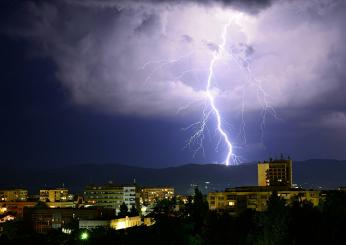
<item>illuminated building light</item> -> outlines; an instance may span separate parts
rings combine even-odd
[[[118,230],[119,229],[123,229],[127,228],[126,223],[125,221],[119,221],[117,224],[116,229]]]
[[[229,206],[235,206],[235,202],[233,201],[229,201]]]
[[[82,232],[84,233],[81,233],[80,239],[83,240],[87,240],[89,236],[90,235],[86,232]]]
[[[62,229],[62,233],[67,234],[71,234],[72,232],[72,230],[71,229],[63,228]]]

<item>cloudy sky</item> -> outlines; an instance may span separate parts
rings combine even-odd
[[[285,153],[294,159],[325,158],[346,159],[346,59],[345,44],[346,2],[342,0],[280,1],[229,0],[181,1],[135,0],[113,1],[109,0],[17,1],[1,1],[0,33],[1,101],[1,163],[55,165],[91,162],[100,163],[119,163],[161,167],[191,162],[206,163],[223,163],[228,150],[216,127],[216,118],[210,107],[206,89],[212,56],[218,54],[219,58],[214,65],[210,91],[222,118],[222,125],[233,145],[233,151],[242,162],[262,160]],[[207,118],[203,134],[197,134],[201,128],[205,114]],[[226,42],[223,50],[220,46],[224,29]]]

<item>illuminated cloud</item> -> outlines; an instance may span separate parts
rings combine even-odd
[[[13,16],[2,24],[1,33],[22,41],[29,41],[32,55],[48,58],[55,66],[55,75],[66,90],[72,106],[85,108],[89,111],[106,113],[115,118],[120,115],[127,118],[140,117],[154,121],[163,119],[181,125],[187,125],[198,120],[206,100],[205,90],[208,74],[208,68],[213,52],[219,50],[220,34],[229,17],[236,17],[228,32],[226,48],[231,56],[215,64],[212,92],[224,120],[231,123],[226,125],[233,142],[240,142],[238,135],[240,122],[244,119],[246,123],[247,139],[247,148],[241,150],[250,152],[279,150],[274,147],[286,149],[287,142],[302,142],[323,129],[327,139],[338,138],[345,127],[346,95],[346,55],[344,47],[346,36],[344,30],[346,3],[341,0],[287,1],[223,0],[185,1],[180,0],[152,1],[130,0],[65,0],[61,1],[24,1]],[[280,120],[268,120],[267,142],[259,142],[262,113],[266,103],[277,111]],[[330,136],[327,131],[334,128],[335,133]],[[271,142],[275,142],[275,146],[270,147]],[[215,123],[214,116],[210,123]],[[284,129],[279,128],[279,123]]]
[[[340,1],[240,1],[85,1],[70,0],[57,3],[38,3],[30,2],[24,5],[20,14],[26,17],[26,23],[17,23],[17,27],[11,30],[13,36],[23,36],[33,41],[41,52],[51,58],[57,66],[56,75],[67,90],[73,103],[107,113],[162,117],[177,117],[177,112],[184,117],[200,111],[206,99],[205,88],[209,63],[213,51],[217,50],[222,27],[229,17],[237,15],[241,10],[244,14],[232,24],[228,34],[227,50],[235,56],[218,63],[215,67],[215,86],[213,90],[217,98],[216,103],[226,115],[238,115],[243,105],[248,112],[260,112],[263,108],[263,98],[258,97],[258,88],[245,71],[250,65],[253,75],[265,90],[268,103],[279,111],[288,109],[310,107],[332,94],[333,98],[324,102],[328,104],[342,102],[344,85],[341,78],[346,76],[343,67],[346,55],[344,49],[340,50],[346,39],[343,30],[345,3]]]
[[[205,1],[203,5],[192,1],[186,3],[179,1],[152,1],[148,2],[134,1],[68,1],[56,5],[49,3],[29,3],[23,11],[28,17],[26,36],[35,40],[45,54],[52,58],[57,66],[57,76],[68,90],[74,103],[107,112],[140,115],[160,115],[171,116],[187,105],[192,105],[189,110],[195,111],[202,105],[205,98],[204,90],[208,64],[213,50],[217,49],[218,40],[223,25],[229,16],[248,9],[240,22],[235,23],[229,33],[228,49],[234,54],[248,60],[255,77],[261,80],[262,85],[268,95],[269,102],[274,108],[303,106],[313,102],[316,98],[338,87],[338,78],[328,72],[341,64],[344,52],[335,50],[345,41],[342,25],[343,15],[335,15],[334,9],[346,7],[340,1],[325,1],[324,6],[312,3],[303,5],[298,1],[277,1],[270,6],[269,1],[261,1],[256,6],[254,1],[248,1],[239,8],[241,1]],[[244,72],[244,64],[238,64],[231,59],[217,65],[215,93],[219,96],[218,102],[225,111],[237,111],[244,97],[241,91],[245,89],[245,105],[248,110],[261,110],[262,103],[253,99],[257,91]]]

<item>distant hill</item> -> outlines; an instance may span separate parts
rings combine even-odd
[[[192,191],[191,184],[197,184],[203,191],[216,190],[222,190],[226,187],[257,185],[257,164],[245,164],[227,167],[223,165],[213,164],[190,164],[179,166],[159,169],[138,167],[116,164],[83,164],[57,168],[45,169],[25,169],[13,167],[1,170],[0,184],[0,188],[15,187],[23,187],[27,188],[32,192],[37,192],[40,188],[62,186],[62,183],[76,193],[82,192],[85,186],[89,184],[102,184],[111,181],[115,184],[128,183],[133,183],[135,178],[137,185],[147,185],[151,186],[162,185],[172,186],[176,188],[176,193],[185,194]],[[341,186],[346,186],[346,161],[314,159],[312,160],[302,161],[293,163],[293,182],[299,184],[306,188],[335,188]],[[206,182],[211,182],[206,186]]]

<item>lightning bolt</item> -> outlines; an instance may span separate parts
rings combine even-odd
[[[194,53],[195,52],[191,52],[186,55],[180,57],[176,59],[169,60],[165,60],[149,61],[144,64],[140,69],[143,70],[145,70],[147,66],[154,64],[159,64],[159,66],[153,69],[147,77],[146,76],[145,83],[146,83],[159,71],[164,69],[165,67],[179,62],[183,60],[184,59],[191,57]],[[186,74],[195,70],[199,70],[197,69],[192,69],[183,72],[177,76],[177,78],[181,78],[182,77]]]
[[[271,106],[268,98],[269,96],[265,90],[263,86],[263,81],[257,78],[253,73],[250,60],[239,55],[234,54],[231,50],[227,56],[234,60],[239,67],[244,70],[248,77],[247,82],[249,86],[255,87],[256,90],[257,100],[262,106],[262,118],[260,127],[261,131],[260,142],[263,143],[264,141],[264,131],[268,112],[274,119],[278,120],[282,120],[277,114],[275,109]],[[244,101],[245,95],[244,90],[245,92],[245,87],[243,87],[243,91],[242,110],[242,114],[241,118],[242,122],[241,134],[245,143],[246,143],[245,126],[244,114],[245,106]]]
[[[245,95],[246,85],[256,88],[257,94],[257,99],[263,108],[262,117],[262,122],[260,127],[261,131],[261,141],[263,144],[263,137],[267,112],[270,113],[274,118],[279,119],[276,114],[274,108],[270,106],[268,95],[262,85],[262,81],[256,78],[252,71],[251,64],[249,59],[232,51],[232,49],[226,50],[228,29],[229,29],[232,23],[234,23],[240,26],[239,20],[242,15],[241,13],[230,16],[224,25],[220,35],[221,41],[217,46],[217,49],[213,52],[208,68],[208,75],[205,89],[206,99],[202,112],[201,119],[185,128],[182,130],[193,130],[193,134],[186,142],[185,148],[192,149],[194,158],[199,151],[205,156],[204,143],[205,137],[205,133],[208,132],[208,123],[212,115],[215,115],[216,125],[216,130],[220,137],[216,147],[217,152],[221,142],[224,143],[227,152],[223,162],[226,166],[231,165],[235,165],[239,163],[240,159],[233,151],[233,146],[225,126],[225,122],[222,117],[219,109],[215,101],[216,99],[216,95],[213,91],[214,83],[214,69],[218,61],[225,59],[233,60],[247,75],[247,80],[242,88],[241,121],[240,135],[243,140],[244,144],[246,144],[245,123],[244,113],[245,109]],[[189,58],[195,54],[191,52],[186,55],[170,60],[164,60],[150,61],[144,64],[140,69],[145,70],[148,66],[157,64],[158,66],[151,71],[145,80],[147,82],[158,72],[170,66]],[[183,71],[174,78],[174,80],[183,78],[186,74],[202,69],[189,69],[184,71]],[[178,108],[178,112],[186,109],[191,105],[187,105],[182,108]]]
[[[227,150],[226,159],[225,157],[224,164],[227,166],[231,164],[236,164],[239,162],[239,158],[233,153],[233,147],[230,139],[224,127],[223,122],[220,111],[217,106],[215,102],[215,97],[212,90],[213,84],[214,68],[217,62],[225,57],[230,57],[226,49],[227,40],[226,35],[227,37],[228,30],[231,24],[234,20],[234,17],[230,17],[228,21],[224,26],[221,35],[221,42],[218,46],[218,49],[213,52],[209,65],[207,82],[205,91],[207,96],[208,102],[211,108],[208,112],[206,109],[206,106],[204,107],[201,120],[197,122],[192,124],[188,127],[183,129],[186,130],[193,128],[197,128],[196,132],[191,136],[187,142],[187,147],[196,146],[194,150],[194,157],[201,150],[204,156],[204,151],[203,142],[205,137],[204,134],[207,128],[207,123],[209,119],[211,114],[214,114],[216,119],[216,129],[220,136],[220,139],[217,144],[216,149],[217,150],[220,144],[220,140],[222,140],[226,146]],[[245,131],[245,124],[243,119],[243,130]]]
[[[228,22],[224,27],[221,35],[222,41],[218,48],[218,50],[213,52],[213,55],[209,65],[209,72],[206,89],[207,96],[211,107],[214,114],[215,114],[217,123],[217,129],[219,133],[223,139],[226,145],[227,149],[227,153],[226,158],[224,162],[227,167],[230,164],[231,158],[236,159],[235,155],[233,153],[233,147],[227,134],[223,127],[220,112],[215,103],[215,99],[213,94],[211,90],[212,84],[212,80],[214,73],[214,67],[216,62],[222,58],[225,50],[225,46],[227,41],[226,37],[227,33],[227,31],[232,21],[231,17]]]

